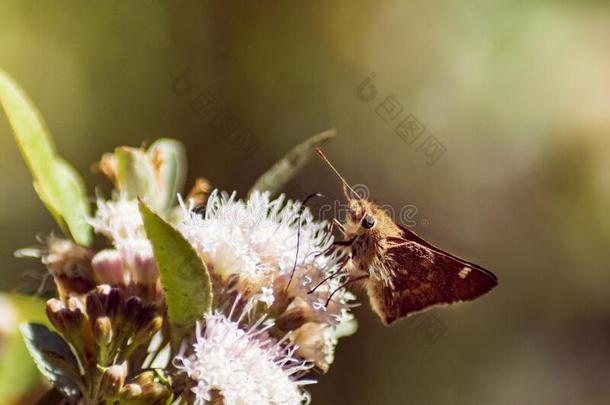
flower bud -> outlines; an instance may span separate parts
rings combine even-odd
[[[81,299],[74,297],[70,297],[67,302],[67,306],[70,311],[77,312],[84,314],[85,312],[85,308]]]
[[[137,384],[131,383],[123,386],[123,388],[121,389],[119,394],[122,400],[126,402],[136,399],[140,397],[142,393],[142,388]]]
[[[162,404],[166,402],[172,394],[169,388],[165,385],[161,383],[157,382],[153,382],[142,386],[142,393],[141,398],[143,401],[143,403],[150,404]]]
[[[91,264],[92,252],[88,249],[82,247],[67,239],[54,238],[50,238],[48,242],[48,252],[43,258],[43,263],[45,263],[53,276],[61,299],[66,299],[73,294],[84,294],[93,288],[95,284],[91,268]]]
[[[67,312],[68,316],[66,318],[67,322],[66,325],[67,329],[73,330],[77,333],[80,332],[84,325],[85,317],[84,308],[81,301],[75,297],[71,297],[68,301],[68,305]]]
[[[57,330],[61,332],[66,338],[80,333],[85,316],[78,306],[73,302],[71,302],[72,309],[67,307],[58,299],[51,299],[47,301],[46,310],[48,318]]]
[[[109,367],[104,370],[101,381],[100,386],[101,391],[105,397],[114,397],[119,394],[120,391],[124,384],[127,371],[126,362],[121,365],[114,365]]]
[[[157,311],[155,306],[151,305],[142,305],[141,309],[131,321],[136,329],[137,330],[141,330],[146,328],[151,322],[155,316]]]
[[[93,326],[93,332],[96,343],[99,346],[105,346],[111,343],[113,336],[112,324],[109,318],[105,316],[95,319]]]
[[[57,330],[63,331],[64,327],[62,318],[61,311],[65,309],[64,304],[59,300],[54,298],[48,300],[46,304],[46,310],[47,316],[50,321]]]
[[[152,318],[149,322],[145,324],[140,328],[135,330],[136,339],[146,339],[153,336],[156,332],[160,330],[163,324],[163,316],[157,316]]]
[[[136,254],[134,258],[134,268],[132,269],[133,275],[133,281],[136,283],[146,285],[155,285],[159,277],[157,267],[153,256],[142,254]]]
[[[95,277],[100,284],[109,284],[113,286],[117,286],[124,287],[128,281],[128,274],[123,264],[123,259],[119,251],[115,250],[103,250],[94,256],[91,264]]]
[[[141,387],[148,384],[151,384],[154,380],[156,376],[154,372],[149,370],[150,371],[146,371],[142,372],[135,377],[134,382],[135,383],[139,385]]]
[[[119,188],[118,173],[118,166],[116,158],[113,153],[104,153],[101,159],[96,168],[111,181],[115,187],[115,188]]]
[[[153,256],[145,254],[135,254],[133,262],[132,275],[135,286],[137,295],[146,301],[159,301],[163,296],[160,285],[160,281],[157,267]]]
[[[331,330],[329,326],[324,324],[310,322],[303,325],[292,333],[291,337],[291,341],[298,347],[297,352],[298,355],[312,362],[322,372],[327,372],[334,359],[334,346],[336,342]]]
[[[158,375],[153,371],[150,370],[139,373],[130,384],[127,384],[121,392],[121,403],[137,405],[144,404],[163,404],[165,400],[167,400],[171,394],[171,392],[166,385],[157,381]]]
[[[85,362],[85,366],[95,364],[96,347],[91,327],[83,310],[84,308],[81,300],[74,297],[68,298],[67,307],[60,301],[56,299],[51,299],[47,301],[46,310],[48,318],[55,327],[63,336],[66,340],[72,344],[79,355]]]
[[[134,296],[130,296],[125,303],[125,310],[124,317],[126,322],[126,326],[133,328],[133,332],[137,338],[142,338],[152,336],[155,332],[159,330],[162,324],[162,318],[157,316],[158,312],[157,307],[153,304],[143,304],[141,298]]]
[[[142,303],[140,299],[135,296],[131,296],[126,300],[125,305],[125,318],[128,319],[134,319],[137,315],[142,309]]]
[[[90,319],[94,320],[103,315],[104,310],[98,291],[101,286],[95,290],[89,293],[86,298],[86,307],[87,313]]]
[[[111,320],[119,314],[124,313],[124,296],[120,289],[111,287],[108,285],[100,285],[93,291],[88,294],[86,300],[87,312],[90,318],[94,319],[101,316],[108,316]]]
[[[124,308],[124,298],[123,294],[120,289],[116,288],[111,288],[111,289],[107,297],[106,308],[106,315],[112,319],[118,315],[122,315]]]

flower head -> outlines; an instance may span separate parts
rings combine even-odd
[[[262,328],[264,317],[246,330],[240,328],[239,321],[234,321],[219,312],[205,316],[205,327],[198,323],[193,355],[187,358],[178,358],[177,367],[185,372],[196,384],[192,389],[196,397],[195,404],[204,404],[210,402],[215,396],[220,395],[226,405],[267,404],[289,405],[307,403],[310,397],[300,387],[312,381],[299,381],[298,376],[311,368],[309,364],[293,357],[295,348],[275,341],[266,335],[266,330],[272,326],[271,322]]]
[[[101,251],[96,254],[92,261],[93,270],[98,282],[123,287],[127,286],[135,290],[133,292],[145,299],[158,301],[163,297],[158,272],[152,250],[152,246],[146,235],[141,215],[139,211],[137,200],[129,200],[123,193],[115,195],[115,199],[107,201],[98,198],[96,216],[88,220],[96,232],[102,234],[111,240],[115,248]]]
[[[147,256],[152,257],[152,248],[144,230],[143,221],[139,211],[137,200],[133,199],[128,199],[125,194],[120,193],[115,199],[106,201],[98,198],[96,215],[88,220],[96,232],[102,234],[111,240],[116,248],[120,251],[133,255]]]
[[[286,199],[283,195],[272,201],[268,192],[262,193],[254,192],[246,202],[236,199],[235,194],[228,195],[214,190],[208,200],[204,217],[187,209],[180,229],[196,248],[208,256],[216,273],[225,276],[236,273],[245,278],[262,282],[272,273],[286,273],[292,269],[297,251],[297,224],[299,217],[300,203]],[[308,209],[302,211],[298,261],[314,260],[310,253],[319,252],[328,247],[332,240],[325,230],[326,222],[316,222]]]
[[[319,320],[335,323],[343,310],[349,297],[343,290],[338,292],[332,301],[326,305],[331,292],[338,287],[339,278],[323,283],[311,293],[312,289],[329,274],[336,272],[341,264],[341,258],[335,254],[329,253],[334,238],[327,230],[327,222],[315,220],[309,209],[302,207],[299,201],[286,200],[284,194],[272,201],[268,192],[254,192],[247,201],[237,200],[235,194],[219,193],[216,189],[209,197],[204,216],[184,207],[184,217],[179,227],[182,233],[207,260],[210,270],[222,279],[227,280],[231,277],[238,277],[237,287],[248,299],[258,294],[258,299],[268,305],[285,310],[296,296],[308,306],[307,314],[315,317]]]

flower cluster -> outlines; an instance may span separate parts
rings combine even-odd
[[[206,314],[204,319],[205,329],[198,323],[196,333],[196,341],[194,345],[194,357],[177,359],[178,368],[183,370],[197,383],[193,389],[196,404],[204,404],[210,402],[215,398],[222,398],[225,404],[298,404],[309,401],[308,394],[298,388],[310,381],[294,379],[312,366],[294,357],[294,347],[283,346],[281,341],[276,341],[266,334],[273,324],[261,327],[264,316],[247,330],[242,329],[239,322],[242,317],[235,321],[221,313]]]
[[[106,245],[99,250],[83,247],[68,239],[50,238],[41,256],[54,279],[58,296],[46,302],[49,320],[76,356],[78,368],[63,370],[80,392],[69,400],[112,404],[168,403],[175,399],[194,404],[300,404],[309,402],[309,395],[302,387],[313,382],[310,375],[313,371],[326,372],[332,363],[338,338],[355,332],[356,324],[350,310],[354,297],[342,287],[346,259],[333,248],[333,237],[326,222],[316,220],[307,207],[282,195],[274,199],[269,192],[252,191],[247,199],[216,190],[210,193],[209,183],[200,178],[184,201],[168,192],[177,189],[184,171],[169,167],[180,153],[167,156],[168,146],[154,144],[147,150],[122,147],[103,157],[100,167],[116,186],[110,199],[98,197],[96,212],[86,220],[96,233],[106,238]],[[159,267],[154,240],[149,237],[140,204],[150,206],[196,255],[210,280],[210,306],[185,334],[176,334],[169,316],[172,303],[165,291],[163,267]]]
[[[119,194],[114,200],[106,201],[102,199],[98,199],[96,216],[89,220],[95,231],[109,238],[112,242],[114,249],[106,249],[99,252],[92,258],[92,267],[98,283],[105,283],[123,288],[128,288],[138,295],[148,299],[158,301],[162,301],[162,294],[160,281],[150,242],[147,238],[136,199],[128,200],[124,194]]]
[[[213,191],[209,198],[203,215],[194,211],[192,207],[184,207],[184,218],[178,226],[182,233],[196,248],[205,259],[215,278],[216,296],[225,300],[227,295],[223,293],[227,286],[237,290],[244,298],[258,301],[265,315],[275,320],[275,333],[288,336],[297,347],[297,353],[311,361],[322,371],[326,371],[333,360],[334,347],[338,337],[355,327],[352,316],[349,311],[349,301],[353,299],[352,295],[344,289],[338,289],[341,278],[327,278],[341,269],[344,258],[332,252],[332,237],[327,231],[327,223],[315,221],[311,212],[297,201],[287,200],[283,194],[271,201],[269,193],[253,192],[247,201],[237,200],[235,195]]]

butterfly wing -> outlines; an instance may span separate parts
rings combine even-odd
[[[403,238],[388,238],[391,244],[382,260],[389,281],[385,283],[370,283],[369,287],[372,306],[387,325],[410,314],[438,305],[472,300],[488,292],[497,285],[497,278],[490,272],[477,265],[440,250],[407,229],[403,228]]]

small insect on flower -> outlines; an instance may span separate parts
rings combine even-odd
[[[497,285],[497,279],[494,274],[473,263],[463,260],[432,245],[404,227],[396,223],[376,204],[359,196],[328,160],[321,150],[317,148],[317,153],[330,167],[342,181],[344,194],[349,205],[349,211],[344,225],[339,224],[347,240],[334,243],[347,250],[351,257],[351,262],[348,267],[350,277],[344,285],[360,281],[364,283],[373,309],[380,317],[383,323],[387,325],[410,314],[438,305],[472,300],[488,292]]]
[[[265,317],[261,317],[253,324],[249,325],[242,322],[247,316],[251,303],[248,303],[238,320],[231,320],[235,305],[228,316],[218,312],[205,315],[203,322],[197,323],[196,340],[193,346],[194,354],[187,357],[177,357],[174,362],[177,368],[185,372],[196,385],[191,389],[195,396],[195,404],[203,405],[220,396],[224,405],[257,405],[262,404],[295,405],[309,402],[309,394],[302,389],[303,385],[314,383],[313,381],[300,379],[312,366],[294,356],[295,348],[284,341],[276,341],[265,333],[274,325],[265,321]]]

